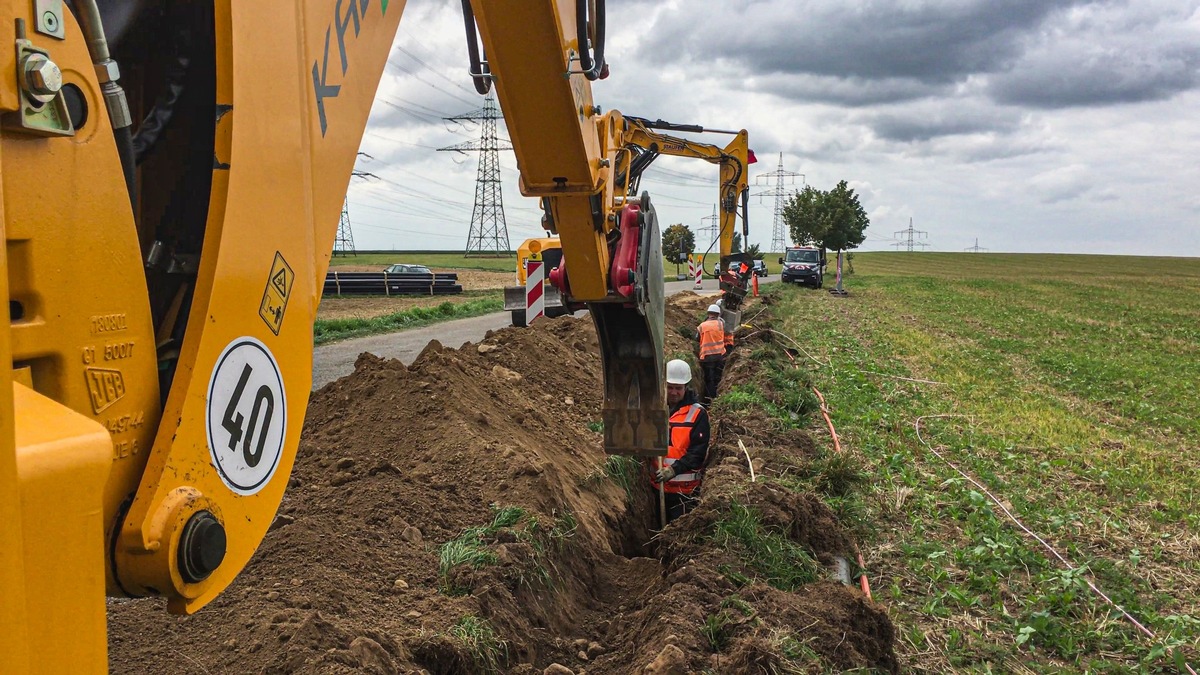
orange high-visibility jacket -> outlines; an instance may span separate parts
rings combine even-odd
[[[700,360],[707,360],[713,357],[723,357],[725,353],[725,347],[727,339],[724,323],[720,318],[707,320],[699,326]],[[728,343],[732,344],[732,338],[730,334]]]
[[[663,466],[672,466],[686,454],[691,442],[693,428],[703,409],[699,403],[682,406],[670,417],[670,444],[667,457],[663,461]],[[663,486],[664,492],[690,494],[700,486],[702,477],[702,468],[695,471],[676,475]],[[650,480],[654,488],[658,489],[658,482],[652,473]]]

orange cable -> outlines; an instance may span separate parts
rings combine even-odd
[[[828,425],[834,445],[835,451],[840,454],[841,450],[840,441],[835,428],[829,415],[827,406],[824,398],[820,391],[814,385],[812,389],[819,399],[822,413]],[[859,577],[861,589],[868,599],[873,601],[866,570],[865,562],[861,552],[857,544],[853,544],[859,566],[862,572]],[[784,352],[792,362],[793,367],[798,367],[795,359],[785,348]]]

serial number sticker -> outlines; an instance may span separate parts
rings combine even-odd
[[[275,473],[282,455],[287,420],[285,390],[277,361],[264,343],[247,335],[234,340],[223,350],[211,375],[208,391],[206,414],[207,441],[212,461],[224,483],[235,493],[246,496],[255,494],[268,484]]]

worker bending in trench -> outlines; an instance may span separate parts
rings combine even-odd
[[[699,343],[699,359],[704,378],[705,389],[702,401],[707,406],[717,395],[718,387],[723,374],[726,356],[733,348],[733,333],[726,326],[721,316],[721,309],[716,303],[707,308],[707,319],[699,325],[697,332]]]
[[[651,474],[650,482],[656,493],[662,485],[666,504],[666,522],[669,523],[694,508],[698,501],[705,467],[707,463],[710,438],[710,426],[708,414],[689,387],[692,377],[691,367],[686,361],[676,359],[668,362],[666,367],[667,383],[666,393],[670,416],[669,420],[670,442],[667,455],[659,468]]]

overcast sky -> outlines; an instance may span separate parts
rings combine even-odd
[[[887,250],[911,219],[933,251],[960,251],[976,242],[992,251],[1108,253],[1200,256],[1200,0],[608,0],[608,55],[612,76],[593,85],[595,100],[606,110],[715,128],[746,129],[759,162],[751,167],[751,178],[775,171],[781,152],[784,170],[800,173],[787,190],[809,184],[827,190],[843,179],[856,189],[872,223],[863,250]],[[358,168],[383,180],[353,180],[349,191],[350,217],[358,249],[463,249],[474,200],[477,157],[435,149],[478,138],[479,128],[442,122],[441,118],[483,106],[466,75],[467,59],[459,2],[409,0],[369,123]],[[682,222],[696,231],[713,211],[717,188],[717,167],[693,160],[659,158],[641,184],[655,198],[661,224]],[[518,194],[516,160],[508,151],[501,156],[505,211],[511,244],[541,233],[537,203]],[[751,199],[750,242],[771,243],[774,197]],[[774,181],[759,179],[753,193],[775,188]],[[699,140],[724,145],[729,137],[706,135]]]

